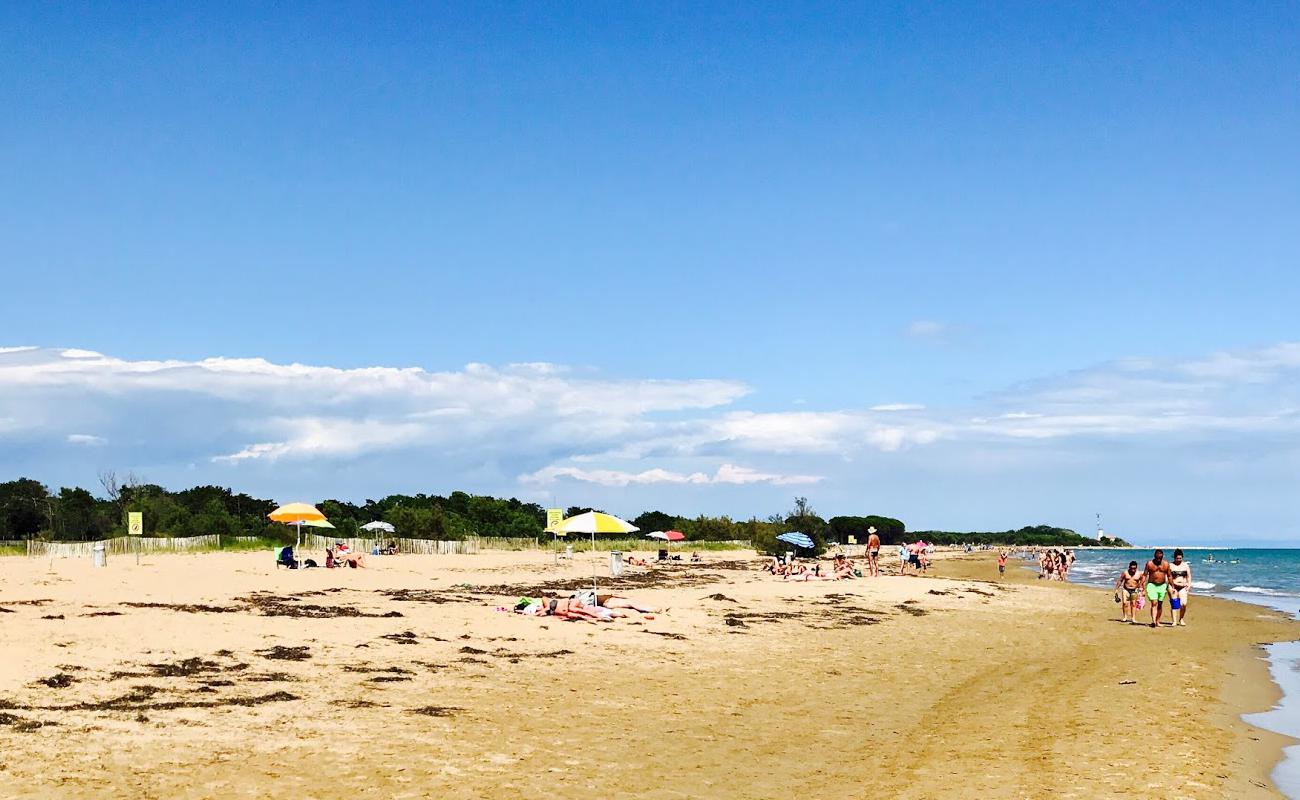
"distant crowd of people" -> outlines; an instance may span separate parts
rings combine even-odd
[[[1075,552],[1071,549],[1064,549],[1048,548],[1039,553],[1039,579],[1062,581],[1068,581],[1069,572],[1076,560]]]

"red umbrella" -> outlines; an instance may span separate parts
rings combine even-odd
[[[670,530],[665,532],[668,541],[681,541],[686,538],[684,534],[675,530]]]

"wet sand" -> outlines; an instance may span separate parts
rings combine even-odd
[[[942,559],[931,577],[812,583],[781,582],[759,572],[752,553],[708,553],[706,563],[629,570],[625,592],[672,610],[598,625],[523,618],[494,610],[519,595],[584,585],[593,570],[589,557],[558,567],[546,552],[372,558],[372,570],[274,570],[270,553],[150,556],[139,567],[124,557],[97,571],[86,562],[0,558],[0,620],[7,644],[0,665],[0,783],[4,796],[90,798],[178,797],[443,798],[518,797],[777,798],[800,793],[819,798],[1099,798],[1154,792],[1192,798],[1278,798],[1267,778],[1283,739],[1241,723],[1239,713],[1267,708],[1276,694],[1254,643],[1300,637],[1299,626],[1266,609],[1197,597],[1185,629],[1154,630],[1117,624],[1118,608],[1103,591],[1038,582],[1016,568],[1000,583],[989,556]]]

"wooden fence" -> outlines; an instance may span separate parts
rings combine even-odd
[[[353,551],[369,553],[374,546],[385,546],[391,542],[399,553],[429,555],[464,554],[475,554],[483,550],[535,550],[540,548],[540,541],[536,538],[474,537],[456,541],[424,539],[391,536],[374,538],[330,537],[304,531],[302,544],[305,550],[323,550],[328,547],[333,547],[336,542],[343,542]]]
[[[117,537],[105,540],[76,542],[47,542],[31,540],[27,541],[27,556],[38,558],[67,558],[92,557],[96,545],[103,544],[107,555],[126,555],[138,552],[144,554],[164,552],[182,552],[218,549],[220,545],[220,535],[166,538],[160,537]]]

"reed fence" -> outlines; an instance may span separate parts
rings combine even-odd
[[[96,545],[102,544],[107,555],[125,555],[135,553],[147,554],[165,552],[184,552],[219,549],[221,538],[218,534],[190,537],[134,537],[124,536],[101,540],[73,542],[48,542],[33,540],[27,541],[27,556],[35,558],[69,558],[92,557]]]

